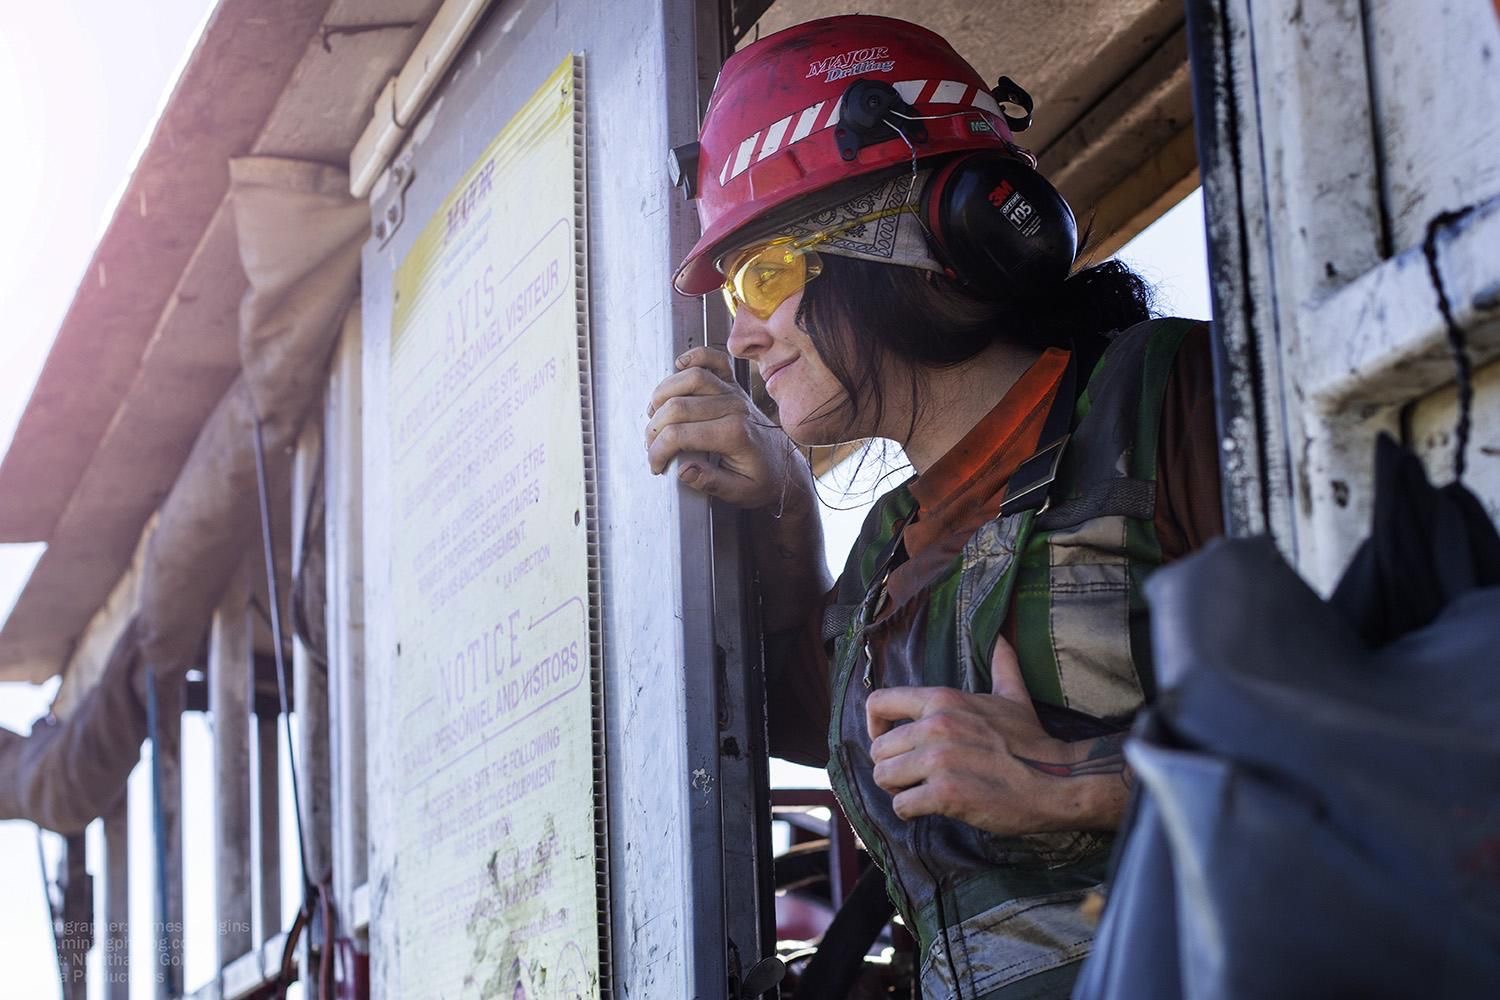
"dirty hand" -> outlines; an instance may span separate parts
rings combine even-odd
[[[734,380],[728,354],[713,348],[694,347],[675,360],[676,371],[656,386],[648,408],[645,441],[651,473],[661,475],[679,453],[700,453],[684,463],[678,475],[684,484],[743,508],[757,508],[778,504],[787,494],[786,477],[805,473],[806,464],[790,453],[796,448],[783,431],[762,413]],[[704,462],[702,453],[717,456],[717,463]]]
[[[1007,835],[1063,830],[1111,829],[1118,825],[1128,793],[1121,735],[1071,743],[1050,737],[1041,727],[1023,682],[1014,649],[999,637],[992,660],[993,694],[976,694],[945,687],[884,688],[869,694],[866,710],[876,784],[893,795],[894,810],[903,820],[931,814],[945,815],[993,833]]]

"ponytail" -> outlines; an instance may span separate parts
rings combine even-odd
[[[796,322],[808,333],[829,370],[845,390],[852,422],[868,405],[878,425],[885,405],[879,390],[882,362],[888,355],[916,367],[942,368],[962,364],[1000,339],[1037,352],[1052,347],[1077,350],[1087,372],[1114,334],[1152,316],[1152,289],[1146,281],[1121,261],[1111,260],[1079,270],[1055,288],[1032,297],[994,301],[982,300],[951,280],[929,271],[824,254],[822,276],[806,285]]]

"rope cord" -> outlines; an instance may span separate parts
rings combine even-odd
[[[1466,468],[1466,456],[1471,429],[1473,396],[1472,375],[1472,360],[1468,352],[1466,333],[1455,319],[1442,277],[1438,256],[1438,237],[1440,232],[1474,211],[1475,205],[1469,205],[1457,210],[1440,212],[1429,220],[1422,246],[1430,281],[1437,297],[1437,305],[1445,324],[1447,337],[1455,364],[1459,413],[1455,428],[1454,476],[1457,483],[1462,481]]]
[[[298,851],[299,868],[302,876],[303,896],[298,916],[287,936],[281,964],[282,992],[290,981],[292,952],[302,929],[310,929],[315,912],[324,919],[324,939],[319,972],[319,985],[323,996],[330,996],[332,987],[330,953],[333,936],[332,910],[327,887],[312,881],[307,866],[307,847],[303,816],[303,805],[290,714],[290,703],[287,690],[283,629],[281,624],[278,578],[274,546],[262,422],[257,414],[253,431],[263,551],[266,569],[269,609],[262,609],[268,614],[272,637],[280,712],[287,744]]]

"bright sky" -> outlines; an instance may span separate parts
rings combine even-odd
[[[211,0],[154,0],[129,4],[113,0],[59,0],[53,3],[0,3],[0,117],[9,129],[8,154],[0,157],[0,189],[7,193],[7,227],[0,245],[0,313],[8,321],[0,340],[0,452],[7,448],[56,331],[151,126],[213,4]],[[35,828],[21,822],[0,822],[0,884],[7,888],[0,906],[0,969],[4,969],[4,996],[45,999],[59,995],[38,865]],[[1160,286],[1162,311],[1191,316],[1209,315],[1200,202],[1196,192],[1121,253]],[[50,702],[56,686],[0,684],[0,725],[25,732]],[[189,939],[189,985],[200,983],[212,971],[212,892],[189,893],[188,925],[206,928],[207,938]],[[187,815],[188,886],[211,881],[211,811],[200,807]],[[39,553],[35,547],[0,545],[0,622]],[[207,780],[191,773],[211,756],[207,722],[192,716],[184,725],[189,784]],[[848,547],[859,517],[848,513],[829,520],[834,547]],[[150,922],[149,882],[134,878],[133,921]],[[144,806],[148,790],[141,767],[130,784],[132,801]],[[133,985],[134,998],[151,996],[149,981]],[[150,828],[133,822],[132,837],[143,843]],[[292,903],[289,886],[282,891],[288,908]],[[144,821],[146,810],[132,809]]]
[[[62,317],[160,107],[212,5],[211,0],[154,0],[124,4],[118,0],[56,0],[44,3],[0,3],[0,119],[7,129],[6,153],[0,157],[0,189],[6,193],[6,227],[0,242],[0,313],[7,321],[0,339],[0,453],[7,448]],[[35,828],[25,822],[0,822],[0,968],[4,970],[3,996],[43,999],[60,995],[37,862]],[[0,684],[0,724],[24,732],[49,703],[55,686]],[[39,553],[0,545],[0,619]],[[141,884],[132,899],[150,906]],[[142,983],[135,996],[149,997],[150,983]],[[144,786],[135,779],[131,793],[138,797]]]

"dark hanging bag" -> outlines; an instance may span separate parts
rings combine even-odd
[[[1378,444],[1373,528],[1330,599],[1310,590],[1266,539],[1223,541],[1156,574],[1147,586],[1162,695],[1140,719],[1127,753],[1138,783],[1096,943],[1073,995],[1079,1000],[1500,997],[1500,538],[1478,501],[1460,484],[1434,489],[1417,458],[1384,437]]]

